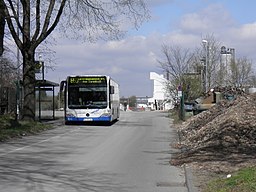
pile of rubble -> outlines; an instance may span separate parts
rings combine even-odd
[[[210,109],[199,114],[191,118],[179,127],[180,142],[179,145],[182,152],[175,157],[172,161],[173,164],[180,164],[194,162],[217,161],[228,161],[232,160],[232,164],[240,163],[243,161],[256,159],[256,94],[243,94],[236,97],[234,100],[230,101],[225,100],[218,103]]]

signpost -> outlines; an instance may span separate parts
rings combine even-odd
[[[184,101],[184,92],[182,91],[182,87],[180,84],[178,87],[178,96],[180,99],[180,118],[181,120],[185,120],[185,116]]]

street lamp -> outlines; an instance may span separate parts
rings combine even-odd
[[[207,40],[203,39],[202,42],[203,44],[207,44],[209,42]]]
[[[208,90],[208,62],[209,58],[208,57],[209,53],[208,55],[209,50],[208,45],[208,41],[204,39],[203,38],[202,42],[204,46],[205,50],[205,68],[204,66],[205,70],[204,76],[205,78],[205,92],[209,91]]]

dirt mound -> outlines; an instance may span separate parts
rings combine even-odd
[[[172,161],[173,164],[180,164],[194,162],[217,161],[226,161],[234,165],[249,160],[256,159],[256,94],[247,95],[243,94],[231,101],[223,101],[217,104],[207,111],[201,113],[193,117],[186,122],[179,128],[179,132],[181,139],[180,145],[182,152],[175,157]]]

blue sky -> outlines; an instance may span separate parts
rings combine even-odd
[[[202,38],[208,34],[213,34],[217,40],[227,47],[236,48],[236,57],[246,57],[252,60],[255,67],[256,57],[255,53],[256,31],[256,15],[253,13],[256,6],[256,1],[252,0],[151,0],[144,0],[149,6],[151,14],[151,19],[143,24],[138,30],[131,29],[124,38],[119,41],[110,41],[90,43],[82,43],[78,41],[64,39],[62,38],[57,39],[57,45],[53,47],[56,52],[57,64],[54,71],[47,70],[46,79],[58,82],[64,79],[67,75],[96,74],[106,74],[111,76],[120,84],[121,92],[121,96],[130,96],[134,95],[141,96],[152,96],[153,87],[149,77],[149,72],[153,71],[158,73],[162,73],[157,61],[162,58],[161,51],[162,44],[178,45],[184,48],[188,48],[193,49],[200,46]]]

